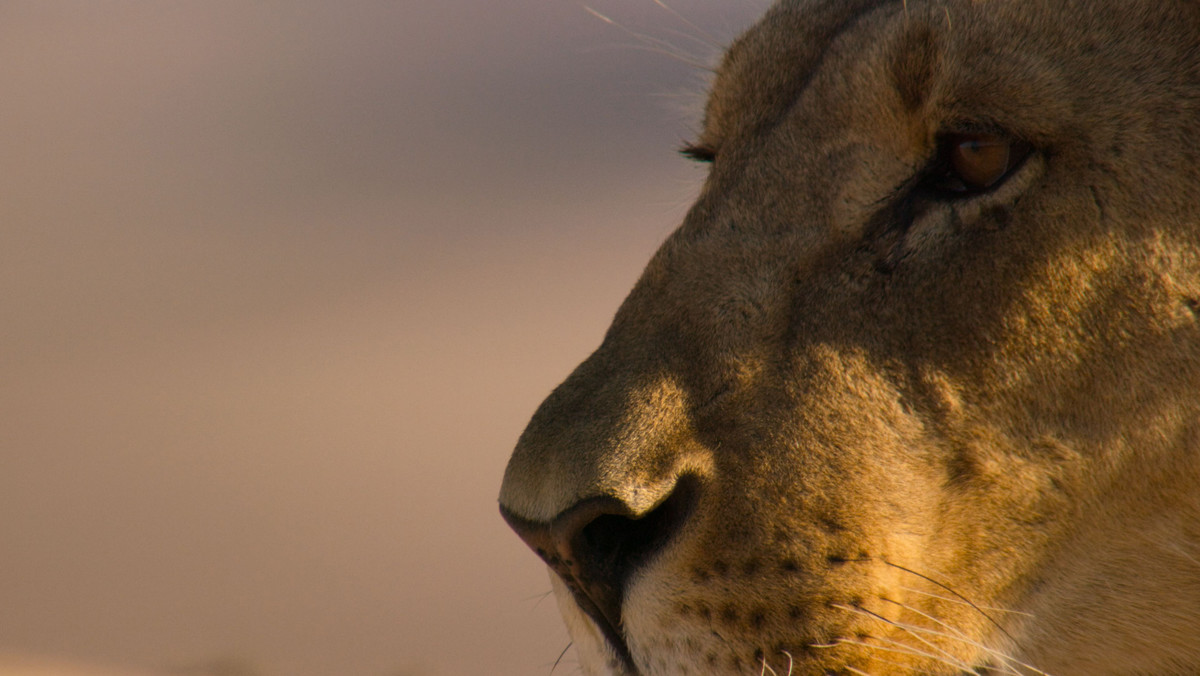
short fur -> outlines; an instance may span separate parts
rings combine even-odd
[[[730,48],[715,78],[698,146],[715,151],[715,163],[695,207],[648,265],[598,349],[544,402],[520,440],[504,479],[500,503],[510,517],[544,524],[583,500],[605,496],[636,516],[648,513],[689,476],[700,486],[693,511],[674,536],[634,572],[620,598],[624,661],[557,579],[555,589],[586,675],[791,674],[1198,674],[1200,666],[1200,3],[1177,0],[783,0]],[[936,153],[938,135],[964,125],[1002,130],[1031,144],[1031,157],[995,190],[962,199],[905,201],[914,177]]]

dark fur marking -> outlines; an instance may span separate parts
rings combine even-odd
[[[903,44],[892,64],[892,75],[896,89],[906,108],[911,112],[917,112],[923,105],[928,97],[934,74],[940,58],[937,38],[929,26],[922,23],[913,25],[903,40]]]
[[[763,609],[758,609],[753,611],[749,619],[751,626],[755,629],[761,629],[764,625],[766,621],[766,611]]]
[[[721,619],[728,624],[735,624],[738,620],[738,612],[736,607],[731,604],[726,604],[721,611]]]

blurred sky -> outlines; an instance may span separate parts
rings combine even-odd
[[[503,525],[494,502],[508,453],[536,404],[591,350],[653,249],[678,222],[704,174],[673,153],[696,123],[704,72],[662,53],[568,0],[234,1],[9,0],[0,5],[0,414],[0,655],[0,673],[19,673],[16,656],[171,671],[276,676],[544,675],[567,644],[542,567]],[[677,15],[650,0],[594,0],[589,7],[709,63],[718,53],[702,34],[726,42],[764,10],[765,0],[667,0]],[[575,672],[570,654],[556,673]]]

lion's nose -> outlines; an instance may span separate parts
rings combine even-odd
[[[501,507],[502,516],[516,532],[555,572],[571,591],[578,605],[594,619],[616,648],[625,644],[620,635],[622,601],[631,576],[661,551],[686,522],[698,499],[699,481],[695,476],[685,475],[678,479],[667,495],[651,511],[636,516],[627,504],[612,496],[588,498],[565,510],[548,523],[526,520]]]

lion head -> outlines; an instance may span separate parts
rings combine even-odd
[[[540,406],[514,451],[499,496],[504,517],[550,566],[557,598],[586,674],[618,676],[761,674],[1200,674],[1200,3],[1162,0],[782,0],[728,50],[714,80],[701,132],[686,152],[712,164],[704,188],[680,228],[662,245],[621,307],[600,347]]]

